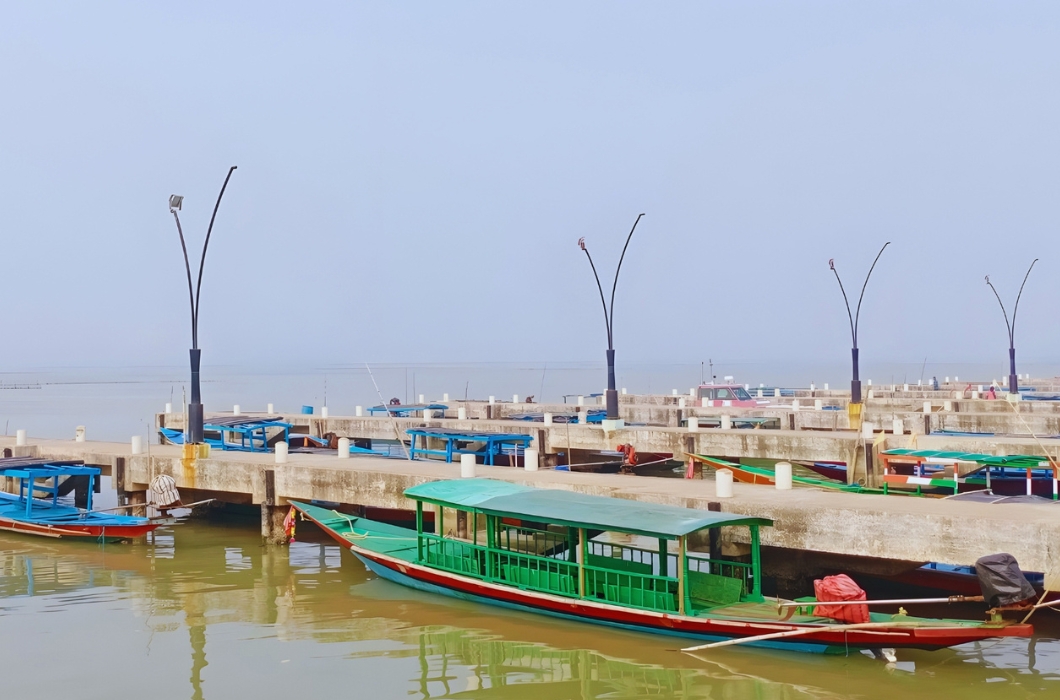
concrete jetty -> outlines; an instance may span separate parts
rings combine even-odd
[[[1013,554],[1024,569],[1046,572],[1049,583],[1060,589],[1060,506],[1051,504],[1007,506],[923,498],[847,494],[800,488],[784,492],[769,487],[735,484],[734,498],[717,498],[713,481],[575,473],[546,470],[531,473],[518,468],[478,466],[478,475],[547,488],[559,488],[594,494],[703,509],[714,503],[724,511],[772,518],[777,525],[763,533],[763,544],[768,546],[767,573],[792,579],[812,573],[810,561],[821,567],[889,573],[930,561],[966,565],[985,554],[1004,551]],[[390,508],[411,508],[402,493],[408,487],[427,481],[459,477],[459,464],[365,457],[341,459],[329,454],[290,454],[286,463],[277,464],[272,453],[214,452],[207,458],[186,459],[181,447],[152,445],[148,453],[133,455],[129,444],[28,439],[25,446],[15,446],[15,438],[0,438],[0,446],[18,456],[82,459],[101,468],[113,478],[120,495],[132,503],[145,503],[148,484],[158,474],[172,475],[186,500],[214,497],[221,502],[261,507],[263,536],[270,542],[282,542],[282,521],[288,500],[318,500]]]

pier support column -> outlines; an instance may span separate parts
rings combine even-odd
[[[147,493],[145,489],[144,491],[133,491],[127,492],[127,505],[136,506],[128,509],[128,514],[140,517],[147,517]]]
[[[262,473],[264,484],[265,498],[261,505],[261,532],[264,545],[284,545],[288,543],[283,523],[289,509],[287,506],[276,506],[278,500],[275,485],[275,469],[264,469]]]

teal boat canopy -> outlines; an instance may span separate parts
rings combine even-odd
[[[426,483],[409,488],[404,493],[406,497],[447,507],[471,509],[494,516],[523,518],[573,527],[655,536],[680,537],[705,528],[742,525],[773,525],[769,519],[584,494],[563,490],[528,487],[491,479],[461,479]]]

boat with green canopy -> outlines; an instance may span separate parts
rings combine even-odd
[[[872,613],[871,624],[849,626],[818,613],[812,600],[793,608],[763,598],[759,529],[773,525],[769,519],[532,487],[491,479],[464,479],[422,483],[403,492],[416,506],[416,530],[380,523],[317,505],[292,502],[293,508],[320,527],[380,577],[409,587],[487,604],[641,631],[715,642],[792,632],[793,636],[761,640],[757,645],[818,652],[887,647],[941,648],[994,637],[1031,635],[1032,627],[1001,621],[942,620]],[[425,508],[435,511],[434,532],[425,527]]]

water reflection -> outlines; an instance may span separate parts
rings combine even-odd
[[[372,578],[352,557],[323,542],[299,542],[289,548],[261,548],[254,525],[186,523],[140,543],[104,546],[42,541],[0,534],[0,641],[18,639],[25,648],[0,653],[0,673],[10,679],[20,659],[44,653],[63,654],[65,642],[81,651],[67,662],[70,689],[107,682],[116,653],[136,660],[122,665],[124,674],[141,680],[108,697],[139,697],[158,675],[171,678],[164,695],[202,699],[257,692],[269,697],[342,691],[355,696],[437,698],[712,698],[726,700],[862,697],[873,698],[989,695],[1000,700],[1060,687],[1060,644],[1055,639],[1007,640],[941,652],[900,651],[900,663],[892,669],[864,656],[826,657],[736,649],[720,650],[699,658],[674,652],[680,642],[497,609],[415,592]],[[60,688],[38,683],[13,689],[10,697],[54,697]],[[100,648],[85,651],[82,633]]]

